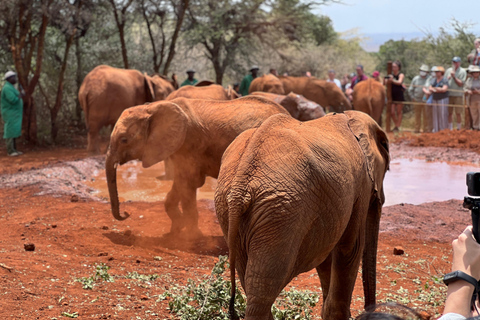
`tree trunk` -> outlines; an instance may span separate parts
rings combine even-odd
[[[168,74],[169,68],[174,57],[176,44],[179,34],[180,30],[182,26],[186,11],[187,11],[189,4],[189,0],[183,0],[181,3],[181,7],[177,19],[175,30],[170,43],[169,52],[166,62],[164,67],[163,74],[166,75]]]
[[[220,85],[222,85],[223,81],[224,72],[223,68],[219,65],[218,61],[214,61],[216,60],[212,61],[214,67],[216,78],[216,83]]]
[[[67,38],[65,51],[59,76],[56,99],[54,106],[50,111],[51,119],[51,133],[52,141],[55,142],[57,135],[58,131],[58,127],[56,121],[58,114],[62,105],[63,90],[64,82],[64,77],[67,66],[67,63],[69,51],[73,42],[74,37],[76,33],[76,28],[68,38]]]
[[[75,49],[77,66],[76,75],[77,97],[76,101],[76,105],[75,112],[76,118],[80,123],[81,117],[81,111],[82,111],[80,103],[78,99],[78,93],[83,80],[82,73],[82,63],[81,56],[80,37],[76,37],[75,40]]]
[[[125,70],[126,69],[129,69],[129,64],[128,59],[126,46],[124,36],[124,24],[118,25],[120,38],[121,44],[121,48],[124,65]]]

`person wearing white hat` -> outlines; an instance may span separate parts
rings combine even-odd
[[[461,58],[457,56],[452,59],[452,66],[446,70],[446,78],[447,78],[450,91],[449,92],[448,120],[450,130],[453,130],[453,114],[455,111],[456,117],[457,129],[460,130],[462,121],[461,113],[463,110],[463,86],[466,80],[467,76],[466,70],[461,67]],[[458,107],[451,106],[456,104]]]
[[[6,82],[1,92],[0,103],[1,114],[4,124],[4,133],[3,137],[6,141],[7,153],[10,156],[17,156],[23,154],[16,149],[15,139],[21,136],[21,131],[23,112],[23,101],[20,93],[14,86],[17,82],[17,76],[15,72],[9,71],[5,74],[4,79]]]
[[[415,134],[420,132],[421,123],[423,117],[423,132],[427,132],[431,131],[431,122],[432,116],[430,107],[426,107],[423,100],[424,94],[423,88],[427,84],[429,67],[423,63],[419,69],[419,75],[414,77],[408,90],[409,95],[415,103],[422,103],[414,105],[415,117]]]
[[[464,89],[469,99],[469,107],[472,120],[472,126],[474,130],[480,130],[480,67],[476,65],[470,65],[468,69],[468,73],[472,76],[467,79],[465,84]]]

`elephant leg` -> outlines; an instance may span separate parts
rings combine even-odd
[[[98,153],[100,152],[99,141],[99,133],[101,126],[100,126],[94,125],[96,126],[89,126],[88,131],[88,135],[87,139],[88,139],[87,151],[91,153]]]
[[[198,214],[196,197],[197,195],[197,188],[193,186],[188,185],[184,185],[180,190],[180,199],[182,207],[184,221],[188,237],[193,238],[201,237],[202,234],[198,226]]]
[[[167,214],[172,222],[170,233],[174,234],[179,233],[184,226],[182,217],[182,213],[179,208],[180,199],[181,199],[179,192],[178,192],[176,183],[174,182],[171,190],[167,194],[164,204]]]
[[[322,312],[322,319],[347,320],[350,318],[350,307],[352,295],[360,263],[363,253],[363,234],[358,230],[354,231],[357,236],[349,241],[341,241],[337,246],[332,253],[331,275],[328,293]]]
[[[316,268],[318,274],[321,282],[322,293],[323,301],[323,305],[325,305],[326,300],[328,296],[330,284],[331,272],[332,258],[332,254],[330,254],[325,260],[325,261]]]

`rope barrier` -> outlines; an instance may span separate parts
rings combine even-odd
[[[393,101],[390,103],[394,104],[398,104],[417,105],[421,105],[432,106],[435,104],[433,103],[422,102],[406,101]],[[469,108],[469,106],[467,105],[447,104],[444,104],[441,106],[454,107]]]
[[[463,93],[465,92],[464,90],[454,89],[447,89],[447,91],[454,92],[459,92]],[[423,85],[423,86],[421,85],[413,85],[414,88],[415,87],[419,87],[423,88],[427,86]],[[411,84],[406,84],[404,85],[408,87],[412,86]],[[408,88],[407,89],[408,91]]]

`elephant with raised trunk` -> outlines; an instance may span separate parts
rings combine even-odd
[[[128,213],[120,214],[118,194],[116,182],[116,167],[132,160],[141,160],[143,167],[147,168],[167,158],[173,163],[174,169],[173,186],[166,196],[165,209],[172,222],[171,233],[179,233],[184,227],[188,228],[185,236],[194,237],[201,235],[198,225],[198,214],[196,200],[196,190],[204,184],[206,176],[217,178],[220,168],[221,157],[228,146],[241,132],[258,126],[271,115],[281,113],[289,116],[287,111],[278,104],[260,97],[247,97],[229,101],[204,100],[180,98],[169,101],[163,101],[130,108],[124,111],[113,129],[106,161],[106,172],[113,216],[119,221],[128,218]]]
[[[79,90],[78,98],[84,113],[86,125],[88,132],[88,142],[87,151],[97,153],[100,151],[98,137],[100,129],[105,126],[114,125],[123,111],[128,108],[148,102],[156,101],[165,99],[178,85],[174,75],[172,81],[166,79],[157,75],[151,77],[136,70],[119,69],[105,65],[100,65],[87,74]]]
[[[323,295],[322,318],[330,320],[348,320],[350,315],[350,304],[359,266],[362,260],[365,301],[366,306],[375,304],[376,278],[376,258],[380,216],[384,201],[383,180],[389,164],[388,140],[386,135],[371,117],[359,111],[347,111],[343,114],[329,114],[319,119],[306,122],[300,122],[284,115],[273,115],[258,128],[245,131],[227,148],[223,157],[215,197],[216,213],[229,248],[232,289],[230,312],[234,316],[235,274],[236,269],[247,297],[246,320],[272,320],[271,307],[281,290],[297,275],[315,268],[320,278]]]

